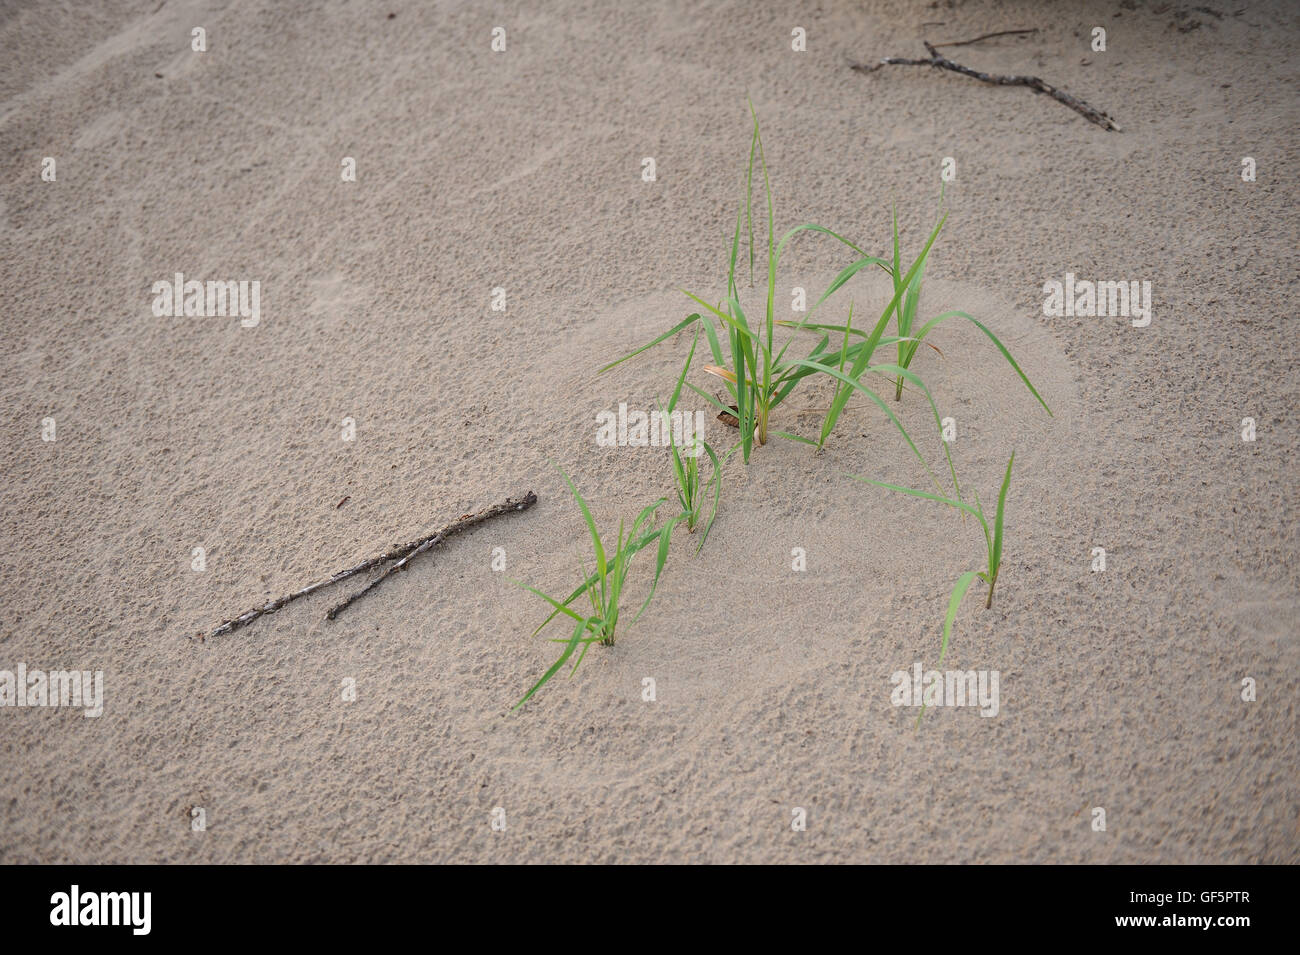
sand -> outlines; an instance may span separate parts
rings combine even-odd
[[[103,715],[62,707],[0,707],[0,862],[511,862],[1296,863],[1298,587],[1296,457],[1296,12],[1290,4],[1097,3],[820,3],[793,16],[765,3],[555,4],[142,2],[6,8],[0,20],[0,282],[4,305],[0,668],[103,671]],[[890,674],[935,665],[951,583],[982,556],[977,532],[947,509],[848,480],[848,472],[916,485],[925,475],[880,411],[854,400],[825,452],[778,440],[726,466],[722,506],[705,551],[680,534],[650,609],[519,713],[509,709],[552,660],[556,646],[531,635],[546,607],[510,579],[565,593],[573,586],[586,532],[552,460],[573,475],[606,529],[672,489],[662,449],[596,446],[596,414],[665,397],[690,341],[683,336],[604,376],[595,370],[685,317],[684,287],[719,297],[749,142],[747,93],[760,114],[781,227],[817,221],[884,255],[894,202],[911,253],[933,223],[944,156],[958,162],[922,300],[923,313],[963,307],[995,328],[1054,409],[1049,418],[977,330],[945,324],[914,364],[958,429],[953,451],[963,482],[989,501],[1015,448],[1006,555],[992,610],[978,583],[963,605],[944,667],[1000,673],[1000,712],[894,707]],[[529,488],[540,503],[452,540],[333,623],[322,618],[348,586],[313,596],[226,638],[194,640],[225,618]],[[855,74],[845,60],[924,55],[920,43],[1019,27],[1041,31],[945,51],[981,70],[1035,73],[1114,115],[1124,131],[1107,133],[1047,98],[916,67]],[[1044,282],[1077,278],[1152,282],[1153,321],[1043,315]],[[261,282],[260,318],[154,315],[152,286],[174,276]],[[802,237],[784,259],[776,304],[788,318],[793,285],[817,292],[848,259],[830,239]],[[798,390],[773,425],[814,434],[828,384]],[[879,315],[887,282],[864,271],[826,307]],[[909,393],[898,411],[937,467],[943,461],[925,403]],[[1092,27],[1107,29],[1107,51],[1090,50]],[[790,50],[793,27],[807,29],[807,52]],[[189,49],[194,26],[206,29],[207,52]],[[710,441],[733,439],[709,414]]]

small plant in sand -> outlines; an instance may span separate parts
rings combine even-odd
[[[725,303],[719,308],[692,292],[683,292],[706,311],[692,314],[649,343],[599,369],[602,373],[644,352],[698,322],[704,330],[714,361],[703,370],[723,380],[734,404],[729,407],[688,381],[687,386],[721,411],[736,415],[743,457],[748,462],[754,439],[762,446],[770,434],[810,444],[820,443],[770,428],[771,416],[803,378],[816,373],[828,373],[845,386],[830,426],[853,391],[862,394],[882,409],[924,465],[924,458],[891,408],[861,382],[868,372],[879,374],[894,370],[894,365],[870,366],[870,360],[877,346],[896,343],[898,338],[883,336],[888,319],[924,262],[942,224],[936,227],[918,260],[911,266],[871,334],[862,333],[865,341],[830,349],[827,335],[802,359],[785,358],[794,337],[778,348],[774,332],[778,325],[799,328],[808,324],[776,321],[774,307],[779,260],[788,242],[799,233],[810,230],[830,236],[861,256],[839,273],[813,307],[809,317],[859,271],[873,265],[893,275],[890,263],[861,251],[859,247],[826,227],[809,223],[793,227],[777,241],[771,189],[757,118],[754,114],[745,202],[738,215],[730,249]],[[740,302],[736,276],[742,221],[748,220],[751,280],[755,254],[752,212],[752,184],[756,157],[763,175],[767,201],[767,284],[764,316],[757,325],[751,325]],[[924,391],[930,396],[918,377],[905,375]],[[726,336],[727,349],[724,354],[720,332]],[[852,361],[848,371],[841,370],[846,362]]]
[[[900,247],[897,214],[895,210],[893,221],[893,276],[895,284],[895,297],[899,302],[896,325],[897,333],[898,365],[905,369],[909,367],[920,345],[931,330],[949,318],[955,317],[964,318],[975,326],[989,338],[1033,395],[1051,416],[1051,410],[1006,348],[989,328],[964,311],[953,310],[942,313],[926,322],[913,333],[919,303],[924,266],[923,262],[899,300],[900,282],[899,274],[900,260]],[[904,379],[899,378],[896,383],[895,400],[901,400]]]
[[[677,499],[689,532],[694,533],[701,524],[704,530],[696,551],[703,547],[716,516],[721,490],[721,465],[715,450],[700,437],[695,436],[695,452],[681,455],[674,440],[670,437],[673,468]],[[709,481],[702,485],[699,468],[699,460],[701,453],[707,454],[712,464],[712,475]],[[713,502],[707,518],[703,514],[711,488],[713,492]]]
[[[916,329],[916,322],[923,276],[930,244],[908,273],[901,275],[900,240],[896,211],[893,220],[893,264],[886,270],[893,280],[894,296],[890,303],[895,315],[896,336],[878,341],[876,345],[895,344],[897,348],[897,366],[908,370],[922,342],[941,355],[939,349],[924,340],[933,329],[948,319],[956,317],[965,319],[987,336],[1029,390],[1051,416],[1051,410],[1005,346],[989,328],[965,311],[950,310],[933,317]],[[850,334],[870,339],[867,332],[842,325],[787,321],[778,324],[846,336]],[[906,376],[896,376],[895,401],[901,400]],[[943,222],[941,217],[936,233]]]
[[[981,526],[986,544],[986,565],[984,570],[970,570],[960,575],[952,590],[944,623],[939,662],[943,661],[948,646],[952,626],[962,598],[977,577],[988,585],[985,607],[990,608],[1002,561],[1005,505],[1015,456],[1013,451],[1007,467],[998,497],[993,527],[990,528],[977,493],[973,506],[960,499],[949,498],[927,492],[851,475],[857,480],[920,498],[938,501],[975,517]]]
[[[694,448],[687,450],[684,456],[669,429],[672,464],[678,502],[682,509],[682,518],[691,534],[703,523],[703,531],[696,552],[703,547],[716,515],[721,492],[721,464],[715,450],[698,434],[694,436]],[[669,418],[676,407],[684,381],[697,347],[699,334],[697,330],[696,337],[670,400],[665,419]],[[701,484],[699,461],[701,453],[706,453],[712,464],[712,477],[705,485]],[[703,514],[710,487],[713,491],[713,504],[706,520]]]
[[[540,597],[555,609],[534,632],[535,637],[557,615],[563,614],[575,622],[571,637],[552,639],[564,645],[561,655],[514,707],[520,707],[544,685],[579,651],[571,672],[575,672],[593,643],[611,647],[615,642],[626,583],[634,554],[655,541],[659,543],[654,578],[649,592],[633,620],[637,620],[650,603],[666,560],[673,526],[683,518],[677,515],[659,528],[653,527],[655,512],[666,500],[661,499],[641,510],[627,534],[621,520],[613,549],[607,551],[588,505],[568,475],[560,470],[577,503],[587,526],[593,550],[594,571],[589,572],[582,566],[583,581],[564,601],[558,601],[537,589],[519,582],[515,583]],[[592,612],[585,616],[569,606],[585,594]]]

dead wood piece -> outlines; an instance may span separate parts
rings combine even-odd
[[[986,33],[968,40],[932,44],[934,48],[970,45],[984,40],[1002,36],[1017,35],[1026,35],[1039,32],[1036,27],[1027,29],[1020,29],[1006,30]]]
[[[385,581],[405,568],[416,556],[429,550],[453,535],[491,518],[512,511],[522,511],[532,506],[538,498],[531,491],[520,500],[510,499],[472,515],[465,515],[442,530],[424,540],[408,553],[400,558],[382,574],[364,588],[358,591],[328,611],[326,615],[327,619],[334,620],[340,612],[376,589]]]
[[[376,586],[394,570],[405,566],[416,552],[423,552],[451,535],[501,514],[529,509],[537,500],[536,494],[530,490],[522,499],[512,498],[472,515],[465,515],[438,532],[393,548],[322,580],[274,600],[232,619],[225,620],[206,636],[215,637],[234,632],[264,615],[275,612],[291,602],[326,587],[391,561],[399,562],[372,584],[331,611],[328,616],[331,620],[339,610]]]
[[[951,61],[938,52],[935,45],[923,41],[931,57],[924,59],[886,57],[874,65],[851,63],[851,68],[862,73],[872,73],[886,65],[929,66],[944,69],[968,76],[992,85],[1025,86],[1037,93],[1045,93],[1106,130],[1120,131],[1120,127],[1109,115],[1070,95],[1034,76],[987,74]]]

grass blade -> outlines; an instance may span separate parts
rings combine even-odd
[[[803,360],[796,360],[793,364],[808,366],[847,384],[853,389],[865,395],[883,411],[905,439],[915,455],[937,487],[938,481],[925,459],[899,419],[881,398],[854,378],[836,369]],[[836,402],[842,408],[844,402]],[[846,390],[846,396],[850,393]]]
[[[1011,355],[1009,351],[989,328],[967,313],[960,311],[949,311],[929,320],[918,332],[915,337],[918,343],[910,349],[914,353],[920,342],[931,330],[947,318],[956,317],[964,318],[972,323],[990,339],[1033,395],[1051,416],[1051,409],[1032,384],[1025,373]],[[905,364],[910,363],[911,357],[909,354],[908,360]]]
[[[993,538],[993,552],[989,570],[995,577],[1001,561],[1003,541],[1003,527],[1005,503],[1010,481],[1015,452],[1013,451],[1005,473],[998,500]]]
[[[619,359],[606,365],[599,369],[598,373],[602,373],[624,362],[661,343],[670,337],[688,326],[693,322],[701,320],[701,316],[697,313],[689,316],[677,325],[654,340]]]
[[[557,467],[569,487],[579,506],[588,528],[593,544],[597,567],[596,574],[600,579],[603,593],[604,587],[604,580],[607,574],[607,563],[605,551],[593,517],[585,501],[568,475],[562,470]]]
[[[946,654],[949,642],[951,630],[957,611],[964,596],[971,584],[978,575],[978,571],[967,571],[958,578],[951,594],[945,618],[939,658],[937,665],[941,665]]]
[[[544,685],[561,669],[577,647],[586,628],[586,621],[580,621],[576,627],[572,636],[560,656],[547,670],[543,675],[524,695],[511,710],[517,710],[521,707]]]
[[[686,361],[683,367],[682,372],[678,379],[667,408],[669,415],[673,412],[679,399],[682,387],[695,353],[699,338],[699,330],[697,327],[695,337]]]

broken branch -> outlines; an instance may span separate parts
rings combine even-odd
[[[887,56],[874,65],[850,63],[850,68],[862,73],[872,73],[886,65],[930,66],[956,72],[992,85],[1025,86],[1037,93],[1045,93],[1104,129],[1117,131],[1121,128],[1109,115],[1033,76],[987,74],[954,62],[939,54],[935,45],[922,41],[931,57],[924,59],[916,59]]]
[[[1025,35],[1038,32],[1037,28],[1030,28],[1028,29],[1018,29],[999,31],[983,34],[968,40],[958,41],[953,41],[933,44],[933,48],[960,46],[973,44],[983,40],[1002,36],[1017,35]]]
[[[301,589],[269,602],[263,606],[249,611],[236,618],[224,621],[207,636],[214,637],[228,634],[245,626],[260,617],[277,611],[289,603],[323,588],[393,560],[399,561],[376,581],[329,612],[328,619],[333,619],[337,612],[375,587],[390,574],[406,565],[416,553],[423,552],[450,536],[491,518],[508,512],[526,510],[538,501],[536,494],[530,490],[522,499],[512,498],[472,515],[465,515],[436,533],[394,548]]]
[[[326,618],[333,621],[341,611],[377,588],[386,580],[406,567],[413,558],[429,550],[449,537],[493,517],[512,511],[522,511],[532,506],[538,498],[531,491],[520,500],[510,499],[472,515],[464,515],[437,533],[423,540],[414,548],[363,589],[355,593],[327,612]]]

